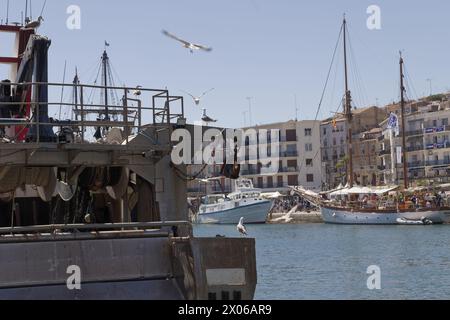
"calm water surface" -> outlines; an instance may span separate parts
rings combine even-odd
[[[305,225],[247,225],[249,236],[256,238],[258,282],[254,299],[450,299],[450,226],[344,226],[320,224],[307,224]],[[219,234],[231,237],[239,236],[234,226],[198,225],[194,229],[196,236],[215,236]],[[381,268],[381,290],[368,290],[367,285],[367,267],[374,264]]]

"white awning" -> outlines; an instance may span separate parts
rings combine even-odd
[[[382,187],[363,187],[355,186],[355,187],[348,189],[343,189],[335,191],[329,194],[333,197],[337,196],[341,196],[351,194],[371,194],[382,195],[387,193],[398,188],[398,186]]]

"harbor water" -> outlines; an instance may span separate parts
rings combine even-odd
[[[280,225],[247,225],[249,236],[256,239],[258,282],[254,299],[424,299],[450,299],[450,225],[434,226],[351,226],[316,224]],[[196,225],[194,229],[196,236],[209,236],[224,235],[230,237],[240,237],[233,225]],[[381,289],[369,289],[367,281],[371,274],[366,273],[369,266],[378,266],[380,270],[380,278]]]

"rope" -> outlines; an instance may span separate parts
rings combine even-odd
[[[314,132],[316,125],[316,124],[320,111],[325,95],[326,89],[327,89],[331,74],[335,59],[336,55],[339,45],[343,30],[343,25],[342,25],[340,30],[336,44],[334,50],[331,63],[328,72],[326,80],[321,96],[314,120],[314,124],[312,130],[312,132]],[[299,171],[300,173],[306,158],[306,154],[305,153],[301,161]],[[318,155],[316,153],[316,155],[314,158]],[[320,153],[320,148],[319,151]]]

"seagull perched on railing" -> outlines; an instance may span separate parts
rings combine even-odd
[[[244,225],[244,219],[245,218],[241,217],[237,226],[237,228],[238,232],[242,233],[240,234],[245,236],[247,235],[247,231],[245,226]]]
[[[191,53],[194,53],[194,50],[201,50],[209,52],[213,50],[212,49],[211,47],[207,47],[199,44],[195,44],[184,40],[172,34],[165,30],[162,30],[162,33],[167,36],[177,41],[182,43],[185,48],[189,49]]]
[[[143,93],[141,91],[142,87],[143,86],[138,85],[133,92],[133,95],[135,96],[139,96]]]
[[[198,106],[200,104],[201,100],[205,95],[214,90],[214,88],[211,88],[211,89],[205,92],[201,95],[197,97],[188,92],[181,90],[183,92],[187,94],[192,97],[192,100],[193,98],[195,104]]]
[[[217,122],[217,120],[215,120],[206,115],[206,109],[203,109],[203,115],[201,119],[203,121],[207,123],[213,122]]]
[[[40,26],[42,21],[44,21],[43,17],[41,16],[39,16],[37,20],[33,21],[30,22],[25,25],[23,29],[28,30],[34,30],[39,28]]]

